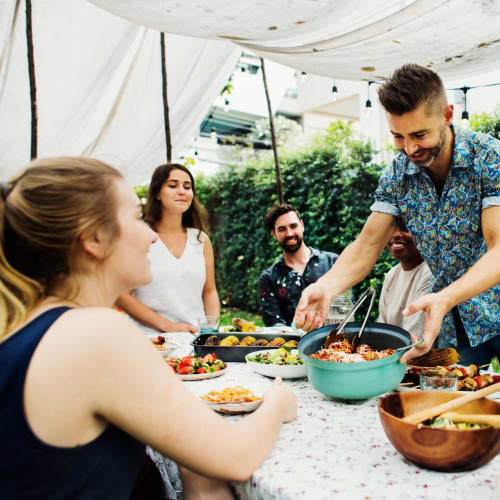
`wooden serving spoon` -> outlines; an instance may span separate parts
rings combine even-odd
[[[421,422],[458,408],[470,402],[494,393],[500,390],[500,382],[499,382],[466,395],[441,404],[412,414],[403,418],[402,421],[409,423],[417,424]]]
[[[452,412],[447,412],[440,415],[440,417],[448,419],[454,422],[461,422],[473,424],[484,424],[489,425],[496,428],[500,428],[500,415],[478,414],[463,414]]]

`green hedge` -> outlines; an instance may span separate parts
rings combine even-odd
[[[350,126],[338,121],[330,126],[327,134],[315,138],[309,145],[297,150],[279,150],[285,201],[293,204],[304,218],[306,243],[314,247],[339,253],[358,235],[367,217],[383,166],[373,163],[374,150],[369,144],[356,139]],[[259,275],[280,255],[280,249],[262,224],[262,218],[268,209],[277,202],[275,170],[272,155],[268,154],[243,165],[225,168],[212,177],[197,176],[197,190],[210,215],[211,225],[211,239],[214,246],[217,284],[220,296],[225,304],[256,312],[260,310],[257,288]],[[354,290],[357,296],[371,283],[376,285],[380,292],[385,273],[396,263],[385,250],[371,274]],[[371,317],[376,316],[376,309]]]

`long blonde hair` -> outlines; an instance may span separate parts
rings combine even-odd
[[[92,234],[99,230],[106,234],[110,243],[119,236],[119,228],[116,216],[116,197],[112,188],[114,180],[123,176],[112,167],[93,158],[61,157],[33,161],[7,183],[3,183],[0,195],[0,341],[19,324],[23,322],[32,310],[51,290],[55,285],[82,269],[80,238],[83,233]]]

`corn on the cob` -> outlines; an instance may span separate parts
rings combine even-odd
[[[459,359],[459,355],[457,351],[453,348],[435,348],[437,349],[432,349],[427,353],[419,357],[413,358],[408,363],[415,366],[449,366],[457,363]]]
[[[253,322],[250,322],[241,318],[232,318],[232,323],[236,330],[243,333],[256,331],[255,326]]]

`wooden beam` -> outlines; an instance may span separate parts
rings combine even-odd
[[[167,86],[166,58],[165,47],[165,37],[162,31],[160,35],[161,51],[162,77],[163,108],[164,112],[164,123],[165,133],[166,147],[167,163],[170,163],[172,159],[172,148],[170,131],[169,112]]]

